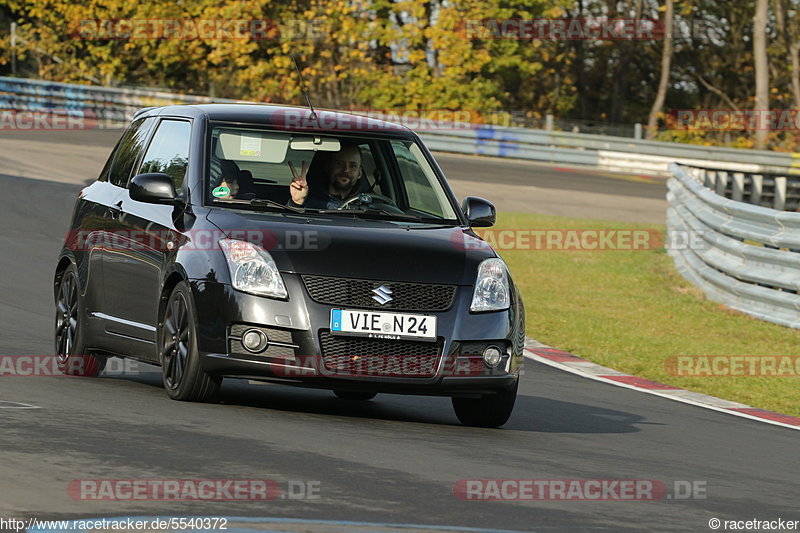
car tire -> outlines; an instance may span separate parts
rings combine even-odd
[[[196,313],[191,292],[187,284],[182,281],[177,284],[168,298],[164,314],[158,328],[158,339],[159,357],[162,367],[162,378],[165,389],[170,398],[179,401],[212,402],[216,400],[222,379],[208,374],[201,369],[197,345],[196,322]]]
[[[106,363],[106,358],[101,356],[88,353],[85,335],[85,314],[80,285],[75,266],[70,264],[61,277],[56,298],[55,337],[55,351],[58,368],[65,375],[88,377],[95,377],[102,371]]]
[[[372,399],[378,395],[374,392],[356,391],[334,390],[333,392],[338,398],[346,400],[361,401],[367,401]]]
[[[516,400],[518,385],[518,380],[515,385],[491,395],[485,395],[480,398],[466,398],[452,397],[452,404],[456,415],[461,423],[468,426],[492,428],[500,427],[507,422],[513,410]]]

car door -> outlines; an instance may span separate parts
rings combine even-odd
[[[104,249],[108,241],[106,231],[109,225],[110,207],[120,193],[119,188],[110,183],[109,174],[120,148],[140,125],[142,120],[126,129],[109,156],[97,180],[81,191],[73,216],[69,235],[65,244],[72,251],[80,279],[86,284],[83,288],[85,310],[90,315],[102,312],[104,307],[102,268]]]
[[[111,189],[107,196],[108,200],[104,207],[102,268],[103,274],[103,308],[94,314],[95,318],[103,318],[106,332],[114,333],[119,331],[118,325],[123,320],[116,308],[113,288],[104,275],[110,265],[113,271],[115,265],[126,252],[129,247],[126,226],[122,209],[122,199],[127,192],[126,188],[134,167],[139,159],[156,119],[151,117],[134,121],[119,143],[107,179]]]
[[[127,187],[120,196],[118,206],[120,210],[118,221],[127,245],[120,248],[104,262],[104,281],[107,287],[106,296],[118,320],[108,324],[107,328],[115,333],[155,343],[160,291],[169,255],[173,253],[169,243],[175,244],[179,232],[176,226],[176,216],[183,217],[174,206],[145,203],[131,199]],[[189,149],[191,133],[191,121],[163,117],[158,123],[133,174],[156,172],[168,174],[172,178],[177,192],[181,192],[189,160]]]

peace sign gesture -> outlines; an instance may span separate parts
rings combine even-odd
[[[295,204],[301,205],[305,202],[309,189],[306,177],[310,164],[307,168],[306,162],[302,161],[301,170],[299,174],[290,160],[288,164],[293,176],[290,186],[290,192],[292,200]]]

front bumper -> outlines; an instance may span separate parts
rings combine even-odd
[[[331,310],[337,307],[313,302],[298,275],[284,272],[283,277],[290,297],[286,302],[239,292],[227,284],[197,280],[190,283],[197,312],[197,342],[203,370],[211,374],[256,380],[275,381],[318,388],[430,395],[451,395],[466,396],[496,392],[515,385],[522,362],[522,346],[514,340],[520,338],[520,328],[524,328],[524,320],[515,304],[507,311],[474,314],[468,311],[472,293],[472,287],[458,287],[453,305],[447,311],[432,313],[437,316],[438,353],[430,372],[410,376],[402,373],[358,372],[337,371],[324,363],[320,339],[328,330]],[[272,333],[279,333],[284,347],[276,351],[271,348],[262,354],[251,354],[242,349],[232,331],[242,331],[237,325],[258,327]],[[475,347],[489,344],[502,345],[506,352],[500,365],[493,369],[487,368],[480,357],[475,355]]]

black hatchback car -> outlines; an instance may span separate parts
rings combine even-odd
[[[504,262],[470,228],[494,224],[495,209],[488,201],[468,196],[459,206],[437,163],[416,134],[404,127],[356,115],[281,106],[230,104],[156,107],[139,111],[119,141],[97,180],[80,193],[53,279],[56,304],[55,342],[59,365],[65,373],[92,376],[103,370],[107,357],[126,357],[161,366],[165,390],[175,400],[213,401],[225,376],[329,389],[346,400],[369,400],[380,392],[449,396],[461,423],[495,428],[506,422],[514,407],[524,346],[525,322],[523,303]]]

